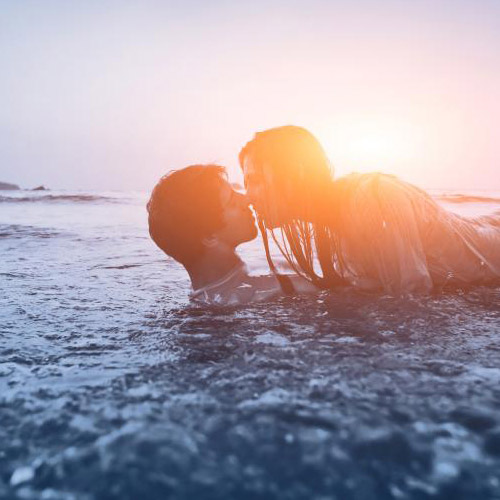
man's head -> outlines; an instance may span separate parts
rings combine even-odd
[[[217,165],[194,165],[172,172],[162,177],[154,189],[147,206],[149,217],[149,231],[152,238],[163,251],[187,267],[194,265],[203,255],[208,247],[219,244],[234,248],[241,243],[254,239],[257,234],[254,219],[244,195],[235,191],[227,181],[225,169]]]

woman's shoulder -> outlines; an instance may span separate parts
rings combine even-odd
[[[339,186],[349,187],[353,188],[354,187],[371,187],[384,186],[402,185],[407,184],[400,180],[397,176],[376,171],[377,172],[360,173],[356,172],[348,174],[334,181],[335,184]]]
[[[430,197],[426,192],[419,188],[398,178],[397,176],[380,172],[371,172],[369,173],[353,173],[345,176],[334,181],[335,187],[335,191],[341,196],[349,198],[354,198],[358,201],[361,199],[366,201],[393,198],[402,196],[409,199],[420,198],[430,199]]]
[[[395,220],[416,220],[424,222],[430,219],[434,219],[440,210],[439,206],[431,196],[416,186],[400,180],[397,176],[375,172],[373,173],[351,174],[337,180],[338,184],[332,197],[335,202],[332,212],[337,215],[331,220],[336,226],[347,230],[361,226],[369,230],[369,226],[380,226],[384,221]]]

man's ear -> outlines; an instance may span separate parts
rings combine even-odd
[[[206,247],[212,248],[216,246],[217,245],[219,241],[217,237],[218,236],[212,235],[211,236],[203,238],[202,240],[202,244]]]

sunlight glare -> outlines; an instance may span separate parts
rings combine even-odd
[[[343,172],[354,171],[365,172],[379,170],[389,171],[396,173],[407,166],[416,157],[420,141],[417,128],[410,123],[391,121],[384,119],[365,119],[361,118],[354,120],[346,121],[340,126],[331,129],[325,134],[318,134],[328,156],[332,160],[333,164]]]

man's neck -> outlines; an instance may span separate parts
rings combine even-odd
[[[233,248],[223,246],[207,247],[204,254],[198,262],[188,270],[191,279],[192,287],[196,290],[200,288],[205,287],[220,280],[229,274],[236,266],[242,262]]]

